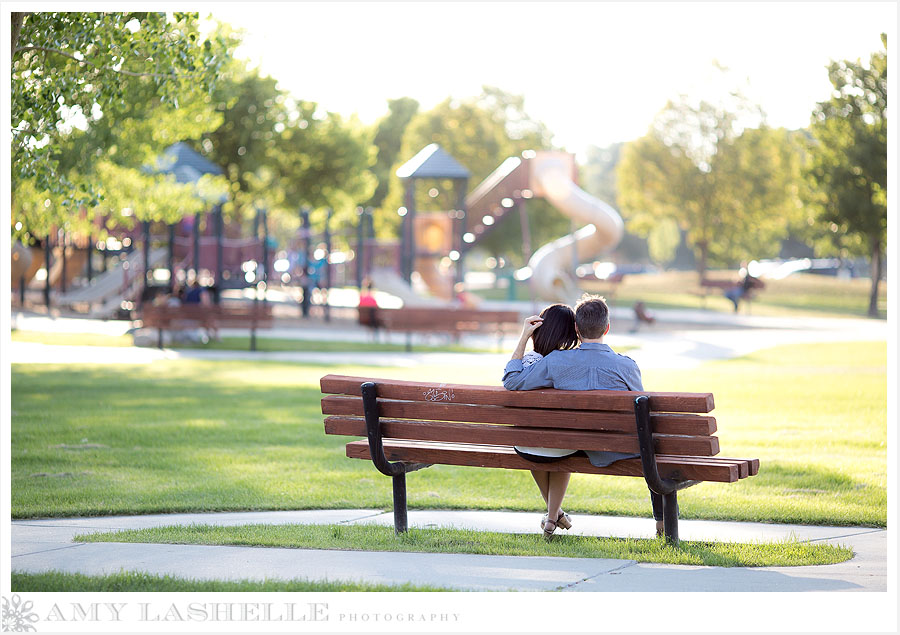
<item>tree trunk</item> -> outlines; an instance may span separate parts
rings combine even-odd
[[[11,61],[13,59],[19,37],[24,20],[26,14],[21,12],[11,12]]]
[[[701,241],[696,244],[700,252],[700,257],[697,263],[697,269],[699,277],[699,282],[701,285],[706,278],[707,272],[708,248],[708,243],[705,241]]]
[[[876,238],[872,240],[870,273],[871,271],[871,288],[868,312],[868,317],[878,317],[878,305],[879,287],[882,270],[882,247],[880,239]]]

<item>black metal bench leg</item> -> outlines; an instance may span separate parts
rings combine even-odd
[[[659,522],[663,521],[664,517],[663,508],[664,510],[663,496],[651,490],[648,490],[650,495],[653,517],[655,521]]]
[[[392,476],[393,486],[393,505],[395,534],[405,533],[408,528],[407,505],[406,482],[405,473],[401,473],[396,475]]]
[[[164,348],[163,343],[163,330],[162,328],[158,328],[158,346],[159,350]]]
[[[664,533],[667,543],[678,544],[679,540],[678,529],[678,511],[677,492],[673,492],[663,496]]]

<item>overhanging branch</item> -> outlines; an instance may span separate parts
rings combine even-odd
[[[183,78],[197,77],[201,75],[197,73],[189,74],[136,72],[104,66],[100,66],[86,59],[80,59],[64,51],[54,48],[30,45],[14,49],[13,54],[30,51],[41,51],[58,54],[83,64],[88,65],[103,71],[110,71],[118,74],[135,77],[160,77]]]

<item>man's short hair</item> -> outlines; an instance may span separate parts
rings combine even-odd
[[[582,339],[598,339],[605,334],[609,325],[609,309],[604,297],[584,294],[575,307],[575,323]]]

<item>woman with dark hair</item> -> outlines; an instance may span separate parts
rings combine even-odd
[[[564,304],[555,304],[547,307],[540,313],[541,323],[531,334],[533,349],[523,355],[522,362],[524,367],[532,365],[553,351],[575,349],[578,345],[579,339],[575,329],[575,315],[572,308]],[[570,518],[560,507],[568,485],[570,474],[565,472],[552,472],[534,469],[531,473],[548,507],[548,513],[544,515],[540,526],[548,540],[556,527],[567,529],[572,527]],[[538,463],[546,463],[556,461],[578,453],[577,450],[515,446],[515,450],[518,455],[527,460]],[[552,523],[547,522],[552,510],[559,510]]]

